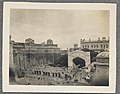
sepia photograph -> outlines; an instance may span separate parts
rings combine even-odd
[[[67,92],[72,91],[73,86],[77,89],[73,89],[73,92],[86,92],[90,91],[95,92],[115,92],[115,88],[116,74],[115,70],[116,62],[116,46],[115,42],[116,38],[115,17],[115,11],[116,7],[115,4],[82,4],[66,3],[68,4],[63,3],[59,4],[51,3],[52,4],[44,3],[12,3],[6,2],[4,8],[4,15],[7,15],[4,19],[3,32],[3,40],[4,44],[3,71],[3,77],[4,81],[3,86],[5,91],[13,91],[11,90],[19,91],[23,91],[27,92],[29,88],[33,88],[38,88],[37,91],[47,91],[47,89],[42,89],[47,87],[49,90]],[[36,91],[33,89],[29,90],[32,91]],[[64,89],[61,87],[65,87]],[[107,90],[111,89],[111,91]],[[21,88],[22,86],[23,90]],[[100,90],[103,89],[103,91]]]

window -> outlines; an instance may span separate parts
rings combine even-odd
[[[104,43],[104,47],[105,49],[105,45]]]
[[[50,75],[49,71],[48,73],[47,73],[49,77]]]
[[[58,73],[58,77],[60,77],[60,73]]]
[[[96,46],[98,49],[98,44]]]
[[[108,44],[106,44],[106,48],[108,48]]]
[[[52,73],[53,78],[54,77],[54,73]]]
[[[40,76],[41,75],[41,71],[39,71]]]
[[[90,46],[93,48],[93,45]]]

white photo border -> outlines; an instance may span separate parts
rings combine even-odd
[[[49,92],[53,93],[57,92],[62,93],[115,93],[116,89],[116,4],[108,3],[41,3],[23,2],[4,2],[3,13],[3,40],[2,64],[2,76],[3,92]],[[109,74],[109,86],[49,86],[25,85],[9,85],[9,44],[10,26],[10,9],[53,9],[72,10],[70,9],[79,10],[109,10],[110,12],[110,24],[109,28],[110,32],[110,57]]]

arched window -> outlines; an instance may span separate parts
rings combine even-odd
[[[50,73],[48,71],[47,75],[50,76]]]
[[[45,74],[45,72],[43,72],[43,77]]]
[[[54,77],[54,73],[52,73],[53,78]]]
[[[91,48],[93,48],[93,45],[91,45]]]
[[[41,71],[39,71],[39,75],[41,75]]]
[[[58,73],[58,77],[60,77],[60,73]]]
[[[55,77],[57,77],[57,73],[55,73]]]
[[[108,44],[106,44],[106,48],[108,48]]]
[[[104,43],[104,47],[105,49],[105,45]]]
[[[97,49],[98,48],[98,44],[96,44]]]

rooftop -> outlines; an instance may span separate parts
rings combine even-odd
[[[82,39],[80,40],[81,44],[84,43],[99,43],[103,42],[101,43],[109,42],[109,37],[107,40],[104,36],[102,39],[98,38],[97,40],[91,40],[89,37],[89,40]]]

